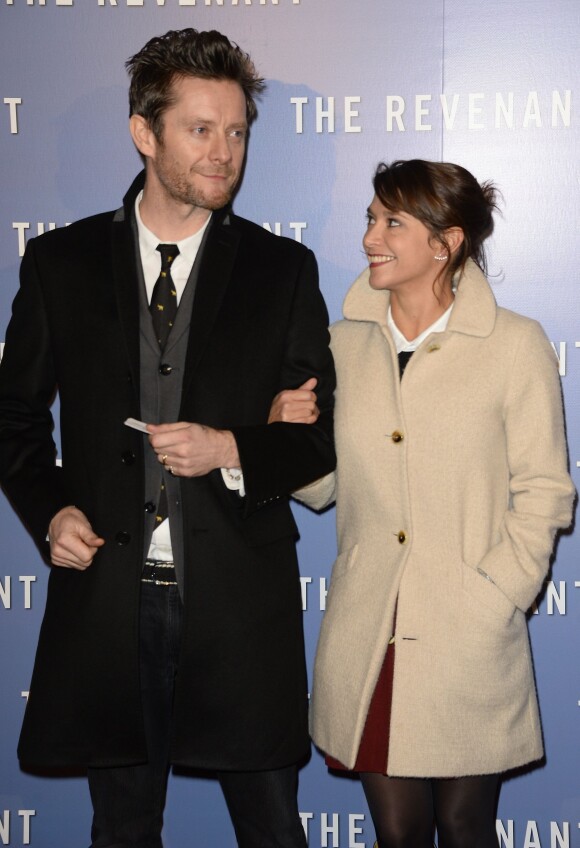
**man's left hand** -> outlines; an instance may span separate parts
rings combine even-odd
[[[297,389],[293,390],[284,390],[276,395],[272,403],[268,420],[268,424],[280,422],[303,424],[312,424],[317,421],[320,413],[317,403],[317,397],[314,391],[317,384],[317,378],[310,378]]]
[[[241,466],[234,435],[229,430],[219,430],[195,423],[175,422],[175,423],[155,425],[147,424],[149,440],[159,460],[174,476],[191,477],[202,476],[217,468],[233,468]]]

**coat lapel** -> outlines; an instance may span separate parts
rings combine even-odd
[[[186,393],[214,326],[226,291],[230,281],[238,249],[240,234],[231,224],[230,212],[226,211],[219,213],[215,213],[197,272],[198,276],[192,312],[186,364],[183,386],[183,396]]]

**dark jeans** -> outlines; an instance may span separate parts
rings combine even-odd
[[[94,810],[91,848],[162,848],[161,834],[169,768],[169,756],[173,692],[181,639],[182,609],[177,586],[159,586],[143,583],[141,589],[140,659],[142,702],[149,759],[144,765],[110,768],[90,768],[88,774],[90,791]],[[240,848],[305,848],[306,842],[297,807],[297,767],[291,766],[280,770],[257,772],[226,772],[218,774]]]

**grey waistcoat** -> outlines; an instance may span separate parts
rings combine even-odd
[[[139,290],[140,353],[140,418],[147,423],[167,423],[177,421],[181,405],[182,384],[189,334],[192,308],[202,252],[211,226],[211,222],[205,233],[180,301],[175,322],[168,339],[165,349],[161,354],[153,327],[141,263],[137,263],[140,281]],[[183,521],[181,507],[181,484],[178,477],[174,477],[163,468],[145,435],[145,483],[144,504],[151,503],[157,505],[163,476],[166,487],[173,557],[180,592],[183,597],[184,575]],[[146,558],[155,526],[156,511],[145,512],[144,537],[144,558]]]

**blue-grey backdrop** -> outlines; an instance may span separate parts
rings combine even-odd
[[[246,175],[235,210],[280,233],[298,238],[315,250],[332,320],[339,317],[343,294],[364,263],[360,245],[375,165],[382,159],[421,157],[459,162],[483,179],[495,179],[506,201],[490,246],[490,271],[498,302],[542,321],[559,357],[566,408],[571,467],[577,483],[580,463],[579,394],[580,366],[579,251],[579,117],[576,104],[580,35],[579,0],[411,0],[0,0],[0,343],[16,289],[19,260],[26,240],[40,231],[116,206],[140,165],[128,135],[124,61],[154,35],[176,27],[218,28],[249,51],[270,83],[251,137]],[[505,782],[499,807],[498,834],[501,848],[579,848],[580,844],[580,662],[580,538],[572,532],[561,539],[549,582],[530,623],[547,752],[546,765]],[[15,751],[43,608],[47,570],[5,500],[0,503],[0,845],[69,848],[89,843],[90,803],[82,778],[47,778],[21,773]],[[375,838],[360,786],[357,781],[330,776],[316,751],[301,777],[300,804],[311,847],[348,848],[371,847]],[[195,845],[234,846],[233,834],[219,790],[214,781],[171,776],[165,833],[166,848]],[[335,549],[333,512],[319,518],[296,506],[302,536],[300,546],[307,649],[311,663]]]

